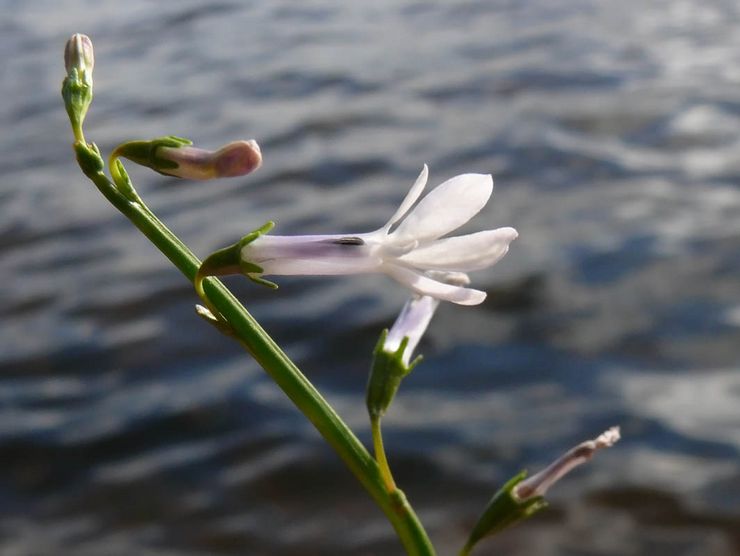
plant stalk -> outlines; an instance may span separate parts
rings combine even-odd
[[[213,305],[226,320],[242,344],[297,407],[310,421],[345,463],[382,510],[393,526],[407,553],[412,556],[435,556],[434,548],[414,511],[400,490],[389,491],[381,469],[364,446],[297,367],[225,286],[216,278],[207,278],[203,284],[204,292]],[[101,170],[82,162],[92,149],[85,143],[79,140],[75,146],[82,171],[92,180],[103,195],[141,231],[180,271],[192,283],[195,279],[200,263],[197,257],[142,203],[127,199]]]

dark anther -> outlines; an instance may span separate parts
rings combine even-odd
[[[359,246],[365,244],[364,240],[358,237],[347,236],[349,237],[343,237],[332,241],[332,243],[340,245],[348,245]]]

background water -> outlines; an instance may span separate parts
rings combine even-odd
[[[387,447],[399,481],[419,511],[442,555],[453,554],[495,487],[523,467],[538,469],[567,447],[620,423],[625,440],[551,490],[552,509],[480,547],[479,554],[536,555],[727,555],[740,553],[740,372],[740,10],[733,0],[595,1],[557,0],[440,2],[112,2],[5,0],[0,27],[0,227],[0,318],[0,554],[11,556],[400,554],[400,549],[382,515],[318,435],[238,346],[215,333],[195,316],[193,288],[80,174],[71,156],[71,136],[59,96],[64,42],[73,31],[89,33],[96,44],[95,96],[86,133],[106,151],[126,139],[178,133],[210,148],[236,138],[258,138],[266,161],[257,175],[217,183],[187,183],[132,168],[132,176],[149,205],[201,256],[273,218],[282,234],[372,230],[386,221],[425,161],[430,165],[432,185],[460,172],[491,172],[497,185],[492,202],[468,229],[514,225],[521,235],[504,261],[473,279],[491,295],[480,308],[442,307],[421,347],[427,359],[405,383],[386,421]],[[363,399],[369,356],[380,329],[393,321],[406,295],[385,277],[282,279],[275,293],[236,278],[228,282],[365,441],[369,437]]]

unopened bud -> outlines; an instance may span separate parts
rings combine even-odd
[[[176,148],[166,147],[160,147],[156,153],[158,158],[174,163],[176,167],[166,168],[154,168],[162,173],[188,179],[201,180],[242,176],[250,173],[260,167],[262,160],[261,151],[256,141],[252,140],[246,141],[241,140],[229,143],[215,152],[189,146]]]
[[[94,55],[92,42],[87,35],[76,33],[66,43],[64,55],[65,67],[69,75],[73,69],[77,69],[80,74],[86,74],[90,79],[94,65]]]
[[[92,76],[94,63],[94,58],[92,42],[88,36],[81,34],[75,34],[66,43],[64,55],[65,68],[67,73],[62,85],[62,94],[67,112],[77,141],[83,140],[82,125],[93,97],[93,80]]]
[[[123,144],[115,149],[114,156],[126,158],[136,163],[150,168],[160,173],[187,179],[204,180],[245,175],[259,168],[262,160],[260,148],[255,140],[231,142],[216,151],[209,151],[204,149],[193,147],[190,140],[174,136],[166,136],[146,141],[131,141]]]

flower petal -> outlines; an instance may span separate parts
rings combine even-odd
[[[380,271],[380,260],[371,258],[361,259],[354,259],[338,257],[310,258],[289,258],[273,259],[262,262],[258,264],[263,270],[262,275],[284,276],[291,275],[321,276],[334,275],[345,275],[376,272]]]
[[[392,217],[388,221],[382,229],[386,233],[399,220],[405,215],[418,199],[425,187],[428,176],[428,168],[425,163],[422,170],[419,175],[399,207]]]
[[[353,236],[332,235],[283,236],[271,235],[262,235],[244,246],[240,253],[241,260],[246,263],[250,263],[263,267],[263,275],[329,275],[352,274],[380,271],[382,259],[374,253],[375,249],[367,243],[371,238],[366,233]]]
[[[493,187],[491,175],[475,174],[463,174],[450,179],[440,185],[423,198],[415,208],[406,217],[391,235],[395,241],[407,241],[413,239],[421,241],[439,238],[463,225],[482,209],[490,197]]]
[[[394,265],[385,265],[383,269],[388,275],[420,295],[427,295],[437,299],[449,301],[461,305],[476,305],[482,303],[486,297],[486,293],[482,291],[443,283],[432,279],[416,271]]]
[[[402,355],[403,362],[408,366],[412,354],[426,330],[439,303],[438,299],[427,296],[419,296],[415,295],[407,301],[388,333],[383,346],[384,350],[392,353],[398,350],[404,338],[408,338],[408,343]]]
[[[437,240],[417,248],[398,258],[402,262],[426,270],[472,271],[486,268],[493,265],[507,253],[510,243],[519,236],[516,230],[508,227],[465,235]]]

